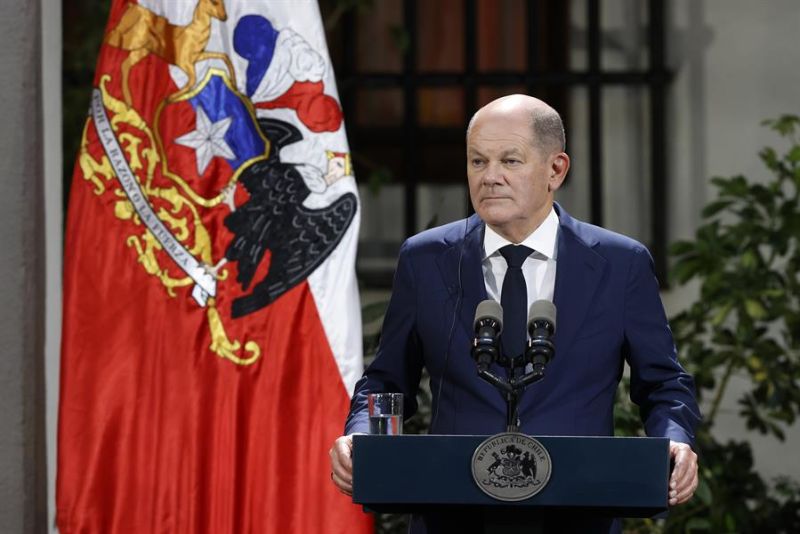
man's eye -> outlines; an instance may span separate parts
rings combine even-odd
[[[483,164],[483,161],[484,160],[475,158],[471,160],[471,164],[474,166],[479,166]]]
[[[504,164],[509,165],[516,165],[520,163],[520,161],[516,159],[505,159],[504,162]]]

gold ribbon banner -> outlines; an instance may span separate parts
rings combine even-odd
[[[127,161],[107,116],[100,89],[93,89],[91,107],[92,116],[99,138],[118,180],[139,217],[154,237],[173,260],[195,283],[191,295],[200,306],[205,307],[209,297],[216,296],[216,280],[202,265],[178,240],[158,217],[142,191],[141,187]]]

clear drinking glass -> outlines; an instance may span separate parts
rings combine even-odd
[[[401,435],[403,427],[403,393],[371,393],[368,397],[369,418],[370,434],[389,435]]]

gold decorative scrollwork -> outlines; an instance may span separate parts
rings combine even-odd
[[[161,141],[135,109],[108,93],[107,86],[112,77],[106,74],[101,77],[99,87],[105,108],[112,113],[110,123],[144,196],[162,222],[187,251],[206,266],[214,265],[211,235],[203,222],[199,208],[213,208],[222,202],[222,191],[210,200],[200,196],[177,174],[169,170]],[[84,179],[92,185],[94,194],[100,196],[110,188],[117,200],[114,204],[114,216],[130,223],[139,230],[125,238],[125,244],[136,252],[137,261],[147,274],[157,278],[164,287],[167,295],[173,298],[177,296],[176,289],[192,286],[194,282],[192,277],[177,275],[171,259],[164,253],[162,245],[141,220],[120,183],[113,181],[116,173],[105,153],[96,160],[89,152],[89,119],[84,127],[78,161]],[[211,337],[209,348],[213,353],[238,365],[251,365],[261,356],[261,349],[255,341],[242,342],[228,337],[223,319],[217,307],[215,298],[208,298],[206,317]],[[162,175],[174,184],[165,187],[153,184],[159,164]],[[228,270],[220,269],[214,276],[219,282],[228,279]],[[156,116],[156,124],[165,104],[166,100],[159,106]],[[237,173],[228,185],[238,179]]]

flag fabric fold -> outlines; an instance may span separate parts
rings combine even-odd
[[[371,532],[372,520],[332,486],[327,450],[341,432],[354,382],[362,371],[360,315],[354,265],[359,222],[359,202],[334,78],[316,1],[263,0],[113,0],[98,62],[88,119],[84,128],[70,193],[65,251],[64,299],[57,483],[57,525],[61,533],[170,533]]]

